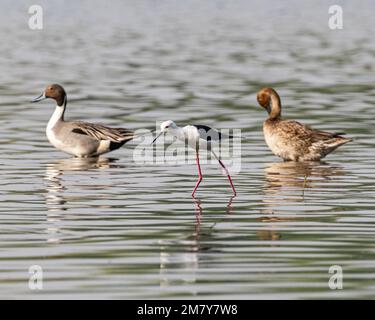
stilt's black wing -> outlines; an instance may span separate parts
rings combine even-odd
[[[223,135],[222,133],[208,126],[204,125],[192,125],[197,128],[200,134],[201,139],[205,140],[208,142],[215,141],[219,141],[225,138],[232,138],[232,136]]]

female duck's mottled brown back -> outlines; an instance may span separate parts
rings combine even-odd
[[[315,130],[296,121],[292,120],[283,120],[281,117],[281,101],[279,96],[275,90],[271,88],[264,88],[258,92],[257,97],[258,103],[267,110],[269,117],[264,123],[263,127],[266,143],[274,154],[286,160],[299,161],[317,161],[323,158],[338,147],[352,140],[341,136],[337,133],[332,133],[323,131]]]

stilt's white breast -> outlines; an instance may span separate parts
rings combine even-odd
[[[188,145],[194,149],[196,148],[196,143],[199,142],[200,138],[199,132],[197,128],[195,126],[189,125],[182,128],[182,134],[180,140],[183,140],[188,139]]]

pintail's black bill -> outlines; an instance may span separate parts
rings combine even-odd
[[[46,99],[45,93],[42,93],[41,95],[31,101],[31,102],[35,103],[33,102],[38,102],[43,100]]]

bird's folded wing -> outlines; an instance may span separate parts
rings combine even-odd
[[[220,132],[210,127],[203,125],[194,125],[192,126],[196,127],[199,133],[201,139],[208,141],[218,141],[225,138],[230,137],[226,135],[224,135]]]
[[[314,129],[306,125],[304,125],[296,121],[292,120],[285,120],[284,124],[282,127],[283,131],[285,131],[288,133],[293,135],[298,136],[302,139],[303,138],[310,140],[313,142],[328,140],[333,138],[340,137],[342,133],[328,132]]]
[[[122,128],[111,128],[98,124],[94,124],[83,122],[75,122],[72,132],[79,134],[83,134],[91,137],[97,140],[109,140],[115,142],[121,142],[131,140],[134,136],[134,132],[128,129]]]

